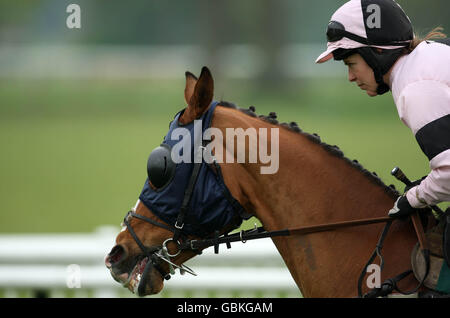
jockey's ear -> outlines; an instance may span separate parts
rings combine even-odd
[[[196,76],[191,73],[187,71],[185,74],[186,80],[186,84],[185,88],[184,93],[186,104],[189,104],[191,98],[194,92],[195,86],[198,80]]]
[[[203,67],[201,73],[200,77],[196,83],[193,93],[190,99],[188,104],[195,114],[195,118],[197,118],[203,114],[211,103],[213,99],[214,87],[214,82],[211,73],[207,67]]]

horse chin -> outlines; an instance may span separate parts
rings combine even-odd
[[[139,296],[144,296],[157,294],[163,289],[164,285],[164,281],[162,277],[159,273],[159,272],[152,268],[151,272],[145,277],[143,278],[145,279],[142,283],[142,287],[141,287],[139,292],[138,293]]]

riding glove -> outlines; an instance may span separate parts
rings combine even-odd
[[[413,213],[417,211],[417,209],[413,208],[408,201],[406,197],[406,195],[401,195],[396,201],[394,205],[390,210],[387,215],[394,218],[401,218],[406,217]]]

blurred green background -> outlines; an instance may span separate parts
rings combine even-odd
[[[332,61],[322,65],[314,65],[314,59],[326,48],[325,29],[331,15],[344,1],[250,0],[202,1],[79,1],[34,1],[1,1],[0,9],[0,232],[88,232],[104,224],[119,225],[125,213],[135,204],[146,177],[146,161],[151,150],[160,143],[174,114],[184,107],[184,73],[187,69],[198,75],[203,64],[210,68],[215,79],[215,99],[231,101],[242,107],[255,106],[258,114],[266,114],[275,110],[280,121],[296,121],[305,132],[318,133],[325,142],[338,145],[349,159],[356,159],[367,169],[375,172],[387,183],[404,189],[388,172],[398,164],[413,180],[429,173],[428,161],[419,148],[411,132],[399,119],[390,93],[371,99],[354,84],[348,82],[346,68],[342,63]],[[398,0],[422,36],[436,26],[443,26],[448,33],[450,5],[448,1]],[[78,3],[81,9],[81,29],[68,29],[66,7],[71,3]]]

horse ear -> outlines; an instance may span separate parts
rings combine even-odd
[[[187,103],[188,105],[193,94],[196,84],[198,80],[196,76],[191,73],[187,71],[185,74],[186,80],[186,84],[184,92],[186,104]]]
[[[199,78],[197,82],[193,93],[188,103],[190,107],[192,107],[197,117],[201,115],[208,107],[213,100],[214,86],[214,82],[211,73],[207,67],[203,67]]]

